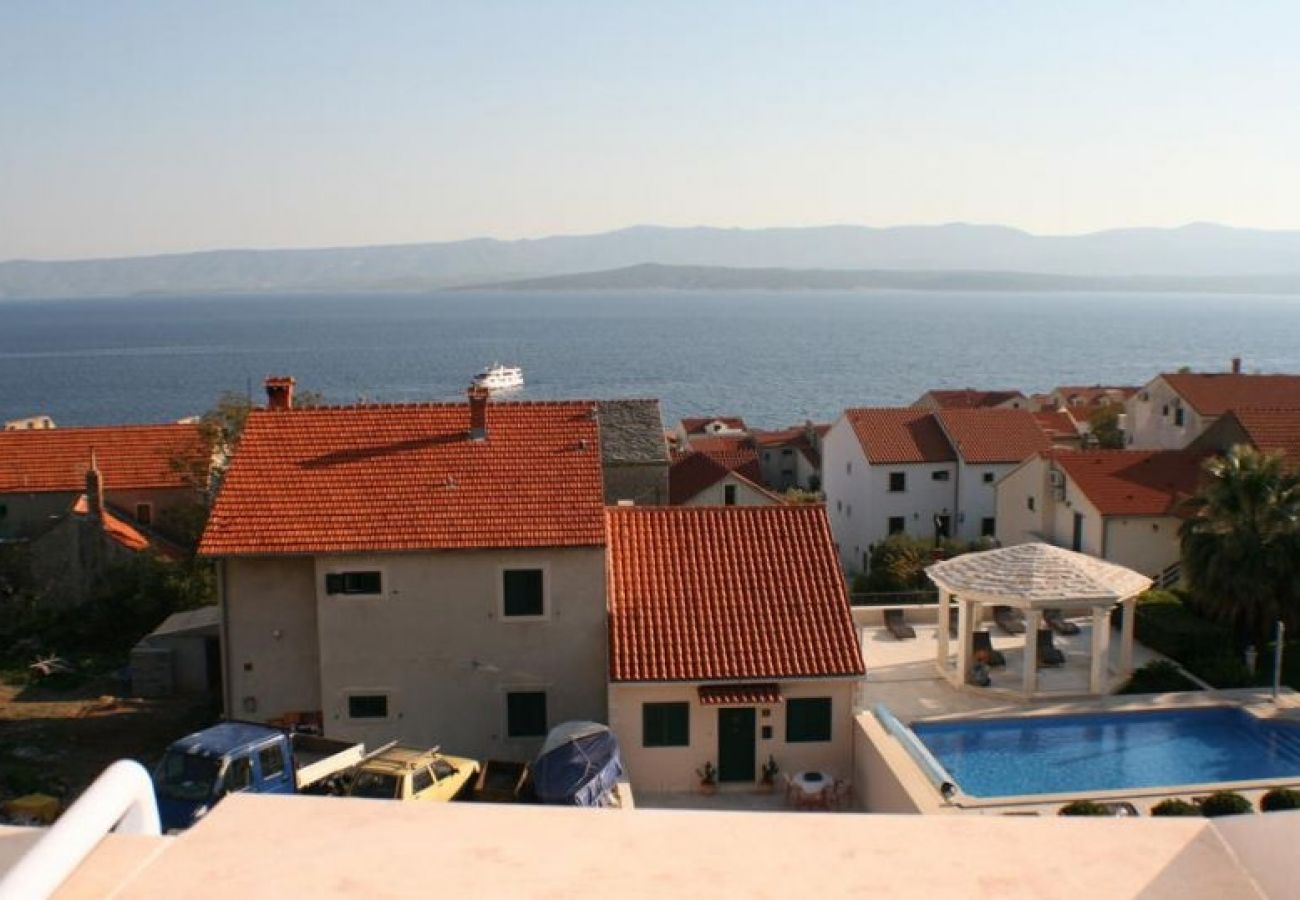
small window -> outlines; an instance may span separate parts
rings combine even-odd
[[[8,509],[7,504],[0,503],[0,520],[6,517],[8,513]]]
[[[790,448],[782,449],[781,454],[784,457],[792,457],[794,451]]]
[[[983,483],[988,484],[994,483],[995,479],[995,472],[985,472],[982,476]]]
[[[1169,406],[1166,404],[1162,406],[1162,416],[1168,417],[1169,413]]]
[[[241,756],[232,760],[228,766],[224,781],[225,791],[230,792],[237,792],[247,789],[251,784],[251,764],[249,756]]]
[[[932,480],[939,482],[945,482],[950,480],[950,474],[948,470],[936,470],[932,472]]]
[[[905,532],[905,517],[900,516],[888,517],[887,533],[890,535],[901,534]]]
[[[507,693],[507,736],[511,738],[546,736],[547,731],[547,714],[546,693],[541,691]]]
[[[1174,424],[1181,427],[1184,423],[1184,409],[1181,407],[1175,409],[1174,418]]]
[[[412,772],[411,790],[413,794],[417,794],[431,787],[434,783],[434,779],[428,767],[422,767]]]
[[[1035,510],[1035,499],[1032,495],[1027,498],[1027,508],[1030,512]]]
[[[906,490],[906,472],[891,472],[889,475],[889,492],[902,492]]]
[[[135,518],[138,523],[147,526],[152,523],[152,503],[137,503],[135,507]]]
[[[843,512],[843,506],[842,501],[837,499],[836,506],[837,512]]]
[[[663,702],[661,703],[644,703],[642,707],[643,715],[643,747],[689,746],[689,714],[690,704],[686,702]]]
[[[846,464],[846,474],[852,475],[852,462],[848,461]]]
[[[786,713],[786,741],[790,743],[809,742],[826,742],[831,740],[832,726],[831,717],[832,707],[831,698],[792,698],[787,700]]]
[[[851,504],[846,504],[846,517],[851,518],[852,514],[852,508]]]
[[[770,462],[771,458],[771,452],[765,450],[763,453],[763,460],[766,462]]]
[[[503,571],[503,615],[507,617],[540,617],[545,614],[544,601],[544,575],[542,569],[511,569]]]
[[[732,506],[736,505],[737,499],[737,489],[735,484],[724,485],[724,505],[728,506]]]
[[[268,780],[280,777],[284,771],[284,763],[282,751],[279,744],[274,744],[263,748],[258,751],[259,764],[263,780]]]
[[[995,536],[996,528],[996,521],[994,517],[985,517],[981,519],[981,536],[987,537],[991,537]]]
[[[350,572],[330,573],[326,575],[326,594],[336,594],[378,595],[382,592],[382,577],[380,571],[348,571]]]
[[[352,719],[384,719],[388,717],[388,696],[384,694],[358,694],[348,696],[348,716]]]

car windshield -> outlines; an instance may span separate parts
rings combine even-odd
[[[206,800],[211,796],[220,766],[216,759],[172,750],[167,752],[155,773],[156,790],[160,796],[175,800],[195,802]]]
[[[361,771],[356,774],[349,791],[349,796],[356,797],[386,799],[394,799],[398,797],[399,780],[395,775],[377,772]]]

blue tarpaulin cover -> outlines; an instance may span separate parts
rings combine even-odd
[[[610,805],[617,783],[624,774],[617,741],[608,727],[594,722],[567,722],[551,730],[533,767],[534,790],[543,803],[594,807]]]

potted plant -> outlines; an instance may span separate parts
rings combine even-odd
[[[760,793],[771,793],[775,787],[776,777],[780,770],[775,761],[773,756],[769,755],[768,761],[762,765],[759,786]]]
[[[702,768],[696,770],[696,774],[700,777],[700,787],[701,793],[708,795],[716,793],[717,787],[717,771],[711,762],[707,761]]]

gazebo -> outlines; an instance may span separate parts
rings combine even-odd
[[[973,664],[973,634],[984,605],[1008,606],[1023,611],[1025,622],[1022,694],[1029,698],[1038,692],[1038,634],[1045,610],[1090,611],[1092,620],[1089,694],[1109,694],[1110,610],[1117,604],[1123,605],[1119,667],[1121,677],[1132,671],[1134,610],[1137,595],[1150,587],[1152,580],[1130,569],[1091,556],[1037,542],[966,554],[927,567],[926,574],[939,590],[937,663],[942,674],[958,686],[969,685]],[[950,667],[949,623],[951,603],[958,603],[956,671]]]

